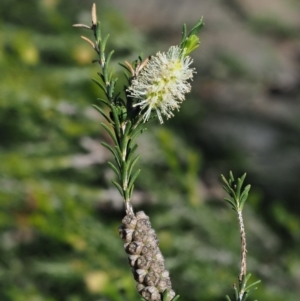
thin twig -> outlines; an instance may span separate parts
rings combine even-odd
[[[238,218],[240,230],[241,246],[241,266],[239,278],[239,282],[241,283],[244,275],[245,277],[246,275],[246,252],[247,254],[246,245],[246,237],[243,219],[242,212],[241,210],[238,210]]]

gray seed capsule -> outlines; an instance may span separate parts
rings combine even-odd
[[[129,263],[132,268],[134,278],[137,282],[137,289],[144,299],[148,301],[161,301],[163,292],[168,290],[169,301],[173,299],[175,295],[175,293],[172,289],[169,273],[165,268],[163,255],[159,249],[159,243],[155,231],[151,228],[151,224],[148,216],[142,211],[132,214],[128,214],[122,219],[122,224],[119,228],[119,233],[124,242],[124,249],[129,255],[128,257]]]

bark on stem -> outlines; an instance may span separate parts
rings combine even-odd
[[[241,244],[241,266],[239,278],[239,282],[241,283],[244,275],[246,275],[246,255],[247,251],[246,246],[246,237],[243,219],[242,212],[240,209],[238,212],[238,218],[240,230]]]

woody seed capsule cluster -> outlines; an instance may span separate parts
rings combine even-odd
[[[156,235],[154,229],[151,228],[151,224],[148,216],[142,211],[135,214],[131,213],[127,214],[122,220],[122,224],[119,228],[120,237],[125,241],[124,248],[127,254],[129,254],[129,263],[132,268],[133,275],[138,284],[137,285],[137,289],[144,299],[154,301],[162,301],[162,294],[166,289],[169,293],[169,300],[174,299],[175,293],[171,287],[171,283],[169,273],[165,268],[163,255],[159,249],[159,243]]]

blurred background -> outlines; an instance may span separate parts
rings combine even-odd
[[[186,301],[207,300],[225,300],[225,294],[230,294],[239,272],[239,231],[235,214],[224,201],[220,173],[227,175],[231,169],[237,177],[247,172],[246,184],[253,184],[244,215],[248,244],[248,271],[253,274],[252,280],[263,280],[253,298],[276,301],[294,301],[299,298],[300,288],[300,19],[300,4],[298,0],[226,0],[163,0],[112,0],[96,2],[98,18],[102,23],[104,33],[110,33],[109,49],[115,49],[113,67],[119,78],[119,89],[124,83],[121,67],[116,63],[134,60],[142,51],[145,56],[166,50],[180,41],[182,24],[186,22],[190,29],[202,15],[206,25],[200,36],[202,46],[192,54],[197,73],[192,84],[193,88],[179,113],[161,126],[156,120],[149,123],[148,130],[138,141],[142,173],[137,182],[133,200],[135,210],[144,210],[150,217],[158,235],[175,290]],[[80,39],[80,35],[92,36],[90,32],[72,27],[74,23],[91,24],[90,10],[93,1],[65,0],[1,0],[0,15],[0,300],[5,301],[59,301],[140,300],[117,229],[124,214],[122,200],[110,182],[114,175],[105,162],[112,158],[99,142],[110,140],[101,127],[102,117],[91,107],[102,93],[91,80],[100,69],[90,63],[96,56],[89,45]]]

